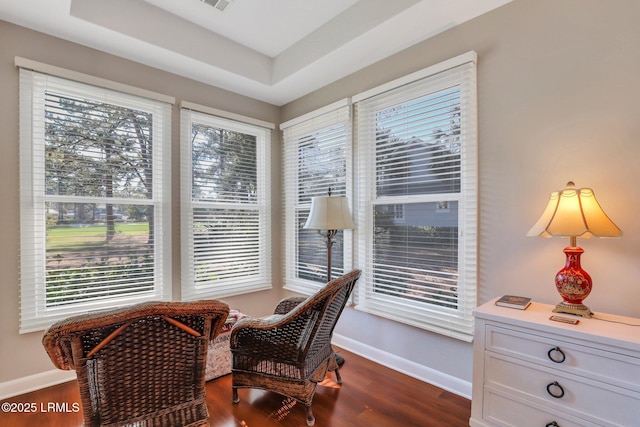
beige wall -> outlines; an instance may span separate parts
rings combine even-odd
[[[12,58],[17,55],[161,92],[175,97],[274,122],[284,121],[322,106],[470,50],[478,52],[480,213],[479,218],[479,302],[506,293],[526,294],[541,302],[556,303],[559,299],[553,285],[553,277],[563,263],[562,248],[569,243],[561,239],[536,239],[524,237],[545,206],[549,191],[562,188],[568,180],[593,188],[604,209],[625,233],[621,240],[593,239],[579,241],[586,251],[582,262],[596,284],[587,302],[594,311],[640,317],[640,286],[634,276],[640,274],[640,225],[634,210],[640,207],[640,168],[636,165],[640,155],[640,27],[636,22],[640,12],[638,0],[517,0],[507,5],[417,45],[287,105],[281,109],[0,22],[0,77],[2,93],[0,104],[0,195],[3,205],[0,221],[3,237],[0,249],[0,370],[0,382],[51,369],[40,344],[40,334],[18,335],[18,199],[17,74]],[[471,345],[347,308],[335,332],[344,338],[416,363],[407,367],[424,366],[465,382],[471,382]],[[270,307],[278,292],[237,298],[228,301],[253,314],[260,314],[262,307]],[[280,198],[274,196],[274,283],[281,281]],[[179,285],[178,164],[174,158],[174,266],[174,279]],[[280,161],[274,160],[274,195],[280,193]],[[177,153],[178,123],[174,119],[174,148]],[[280,144],[274,143],[274,159],[281,158]]]
[[[18,56],[173,96],[177,100],[172,112],[172,267],[174,296],[180,296],[180,266],[179,123],[179,103],[184,100],[275,123],[279,123],[279,109],[271,105],[119,58],[0,21],[0,198],[2,205],[0,212],[0,228],[2,232],[0,247],[0,383],[54,369],[41,346],[42,333],[18,334],[19,310],[19,220],[18,121],[18,72],[13,59]],[[253,314],[268,314],[281,296],[281,289],[277,285],[274,290],[225,299],[231,306]],[[280,174],[278,165],[281,155],[279,133],[272,133],[273,176],[274,219],[272,229],[275,236],[280,234]],[[272,251],[273,261],[274,283],[281,283],[281,259],[276,242]]]
[[[553,282],[554,275],[564,264],[563,250],[569,240],[526,238],[525,234],[541,214],[550,191],[563,188],[569,179],[578,185],[593,188],[603,208],[624,232],[623,239],[579,239],[584,250],[583,265],[593,278],[594,290],[586,301],[593,311],[640,317],[640,288],[637,277],[640,272],[640,222],[635,209],[640,209],[640,101],[640,27],[637,22],[640,12],[638,0],[516,0],[511,3],[404,51],[287,105],[282,108],[282,121],[471,50],[478,53],[479,145],[479,302],[507,293],[528,295],[539,301],[555,305],[559,300]],[[339,334],[467,381],[471,381],[471,345],[351,310],[346,310],[336,330]]]

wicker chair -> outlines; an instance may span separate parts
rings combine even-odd
[[[187,303],[173,302],[145,303],[119,309],[72,317],[51,326],[43,336],[43,344],[54,365],[60,369],[76,369],[85,426],[130,426],[143,427],[208,426],[209,417],[205,399],[205,368],[208,342],[219,333],[228,315],[229,306],[219,301],[200,301]]]
[[[311,408],[312,401],[317,383],[323,380],[328,370],[334,370],[339,384],[341,379],[331,344],[333,330],[361,272],[356,270],[330,282],[315,294],[307,298],[291,298],[282,300],[277,306],[274,315],[258,319],[246,318],[236,323],[231,333],[230,346],[232,353],[232,382],[234,403],[238,403],[238,388],[258,388],[276,392],[295,399],[307,407],[307,425],[313,425],[315,420]]]

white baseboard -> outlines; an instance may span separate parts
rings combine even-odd
[[[70,381],[76,378],[76,374],[74,370],[68,371],[56,369],[20,378],[13,380],[0,383],[0,400],[6,399],[15,396]]]
[[[336,334],[334,333],[332,343],[339,347],[373,361],[389,368],[433,385],[468,399],[471,399],[471,382],[465,381],[453,376],[392,354],[367,345],[347,337]]]
[[[458,378],[378,349],[341,335],[333,334],[333,344],[387,367],[461,396],[470,399],[471,395],[471,383]],[[52,370],[0,383],[0,400],[70,381],[76,378],[75,371]]]

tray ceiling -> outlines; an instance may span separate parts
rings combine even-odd
[[[505,0],[198,0],[0,0],[0,19],[141,63],[277,105],[282,105],[430,37],[511,1]]]

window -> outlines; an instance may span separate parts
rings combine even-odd
[[[21,265],[21,332],[40,330],[57,320],[85,311],[143,301],[170,298],[170,242],[166,228],[170,222],[168,206],[170,107],[168,103],[20,68]]]
[[[286,237],[285,276],[285,288],[305,294],[312,293],[326,283],[327,263],[326,240],[315,230],[302,229],[310,210],[312,197],[327,195],[330,189],[332,196],[347,196],[351,202],[351,125],[349,100],[343,100],[319,110],[282,124],[284,137],[285,175],[285,233]],[[351,230],[337,232],[332,250],[332,277],[338,277],[351,267]]]
[[[404,220],[404,205],[400,204],[396,204],[398,205],[393,205],[393,207],[394,213],[393,211],[394,219],[394,223],[397,222],[403,222]]]
[[[359,164],[359,218],[358,263],[364,270],[358,308],[382,316],[461,339],[471,341],[473,332],[473,310],[476,300],[477,171],[475,56],[472,52],[355,97],[357,124],[357,152]]]
[[[205,107],[183,104],[182,114],[181,159],[182,181],[182,299],[217,298],[271,288],[271,271],[270,156],[270,129],[273,125],[245,118],[240,121],[219,116],[224,112],[213,111],[214,115]]]

